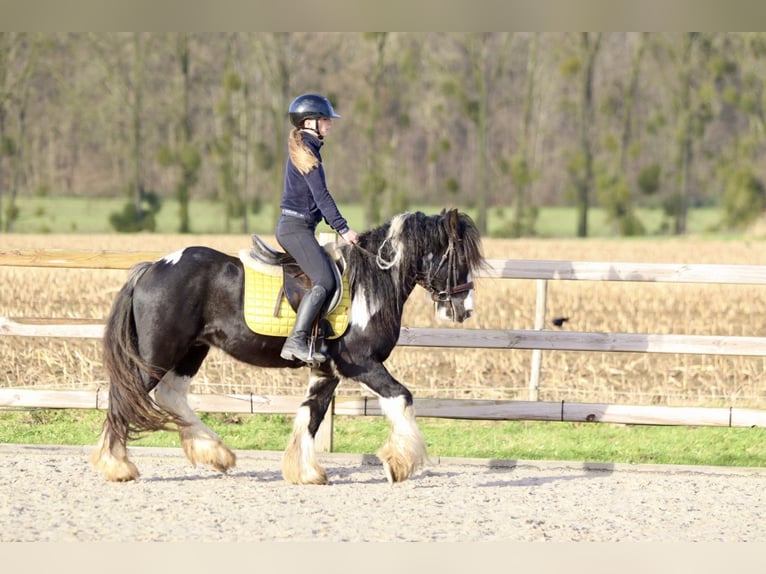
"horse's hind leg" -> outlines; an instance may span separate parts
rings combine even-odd
[[[114,432],[112,423],[108,418],[105,422],[98,442],[91,455],[90,460],[94,468],[100,472],[108,481],[123,482],[135,480],[139,475],[139,471],[133,462],[129,460],[126,447],[126,439]]]
[[[185,359],[176,366],[174,370],[168,371],[156,387],[155,400],[160,407],[177,415],[184,422],[178,427],[184,453],[193,465],[202,464],[223,473],[236,466],[236,456],[221,440],[219,436],[199,419],[188,403],[187,396],[192,377],[196,372],[207,354],[209,347],[197,347],[192,349]]]
[[[316,434],[329,406],[339,381],[338,377],[329,365],[325,364],[320,367],[311,369],[308,388],[305,399],[299,408],[296,415],[292,434],[282,460],[282,469],[284,480],[294,484],[327,484],[326,471],[317,463],[314,442]]]
[[[129,459],[126,445],[130,434],[131,422],[138,416],[146,426],[153,424],[152,418],[158,416],[148,393],[157,384],[157,379],[146,372],[137,377],[130,374],[129,369],[125,369],[117,374],[112,368],[107,414],[99,440],[90,457],[91,465],[109,481],[120,482],[132,481],[138,478],[140,474],[135,464]]]

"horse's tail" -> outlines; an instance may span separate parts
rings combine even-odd
[[[104,432],[109,444],[115,444],[115,440],[122,444],[142,433],[158,430],[168,430],[170,423],[179,424],[177,418],[159,408],[149,394],[153,387],[147,387],[144,378],[147,374],[156,382],[164,374],[148,363],[139,355],[136,325],[132,310],[133,297],[136,284],[153,263],[143,262],[133,267],[126,282],[116,297],[109,315],[103,339],[103,363],[110,382],[107,416],[104,426]]]

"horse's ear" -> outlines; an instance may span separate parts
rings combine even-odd
[[[445,213],[444,209],[442,213],[445,219],[445,226],[450,237],[454,239],[459,236],[459,214],[457,208],[454,208]]]

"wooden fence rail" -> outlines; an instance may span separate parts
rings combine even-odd
[[[415,409],[419,417],[482,420],[515,420],[577,422],[601,422],[625,424],[742,427],[766,426],[766,411],[733,407],[717,408],[620,405],[558,401],[536,401],[414,398]],[[0,408],[65,408],[106,409],[108,402],[108,389],[56,391],[33,389],[0,389]],[[196,411],[259,414],[294,414],[305,398],[269,395],[241,394],[206,394],[189,394],[189,403]],[[376,398],[361,397],[335,397],[332,415],[357,416],[383,416]]]
[[[399,341],[402,346],[520,349],[533,349],[529,401],[496,401],[416,398],[416,409],[419,415],[446,418],[503,420],[533,420],[638,424],[740,426],[766,426],[766,412],[748,409],[640,406],[538,401],[540,363],[543,350],[734,355],[766,356],[766,337],[742,337],[707,335],[617,333],[558,331],[543,330],[546,309],[547,281],[554,280],[614,281],[766,285],[766,266],[738,265],[711,265],[540,260],[491,260],[480,276],[491,278],[536,280],[537,292],[534,330],[402,328]],[[0,266],[112,269],[128,269],[137,262],[160,258],[163,253],[54,250],[0,250]],[[0,318],[0,335],[42,337],[101,338],[105,324],[93,320]],[[107,391],[47,391],[28,389],[0,389],[0,407],[104,408]],[[249,395],[190,395],[190,403],[198,410],[213,412],[294,413],[303,398]],[[337,415],[381,415],[379,407],[366,399],[337,397],[332,412]]]

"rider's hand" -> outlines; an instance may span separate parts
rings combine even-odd
[[[354,244],[358,243],[359,237],[358,233],[352,229],[348,229],[342,236],[345,241],[350,244]]]

